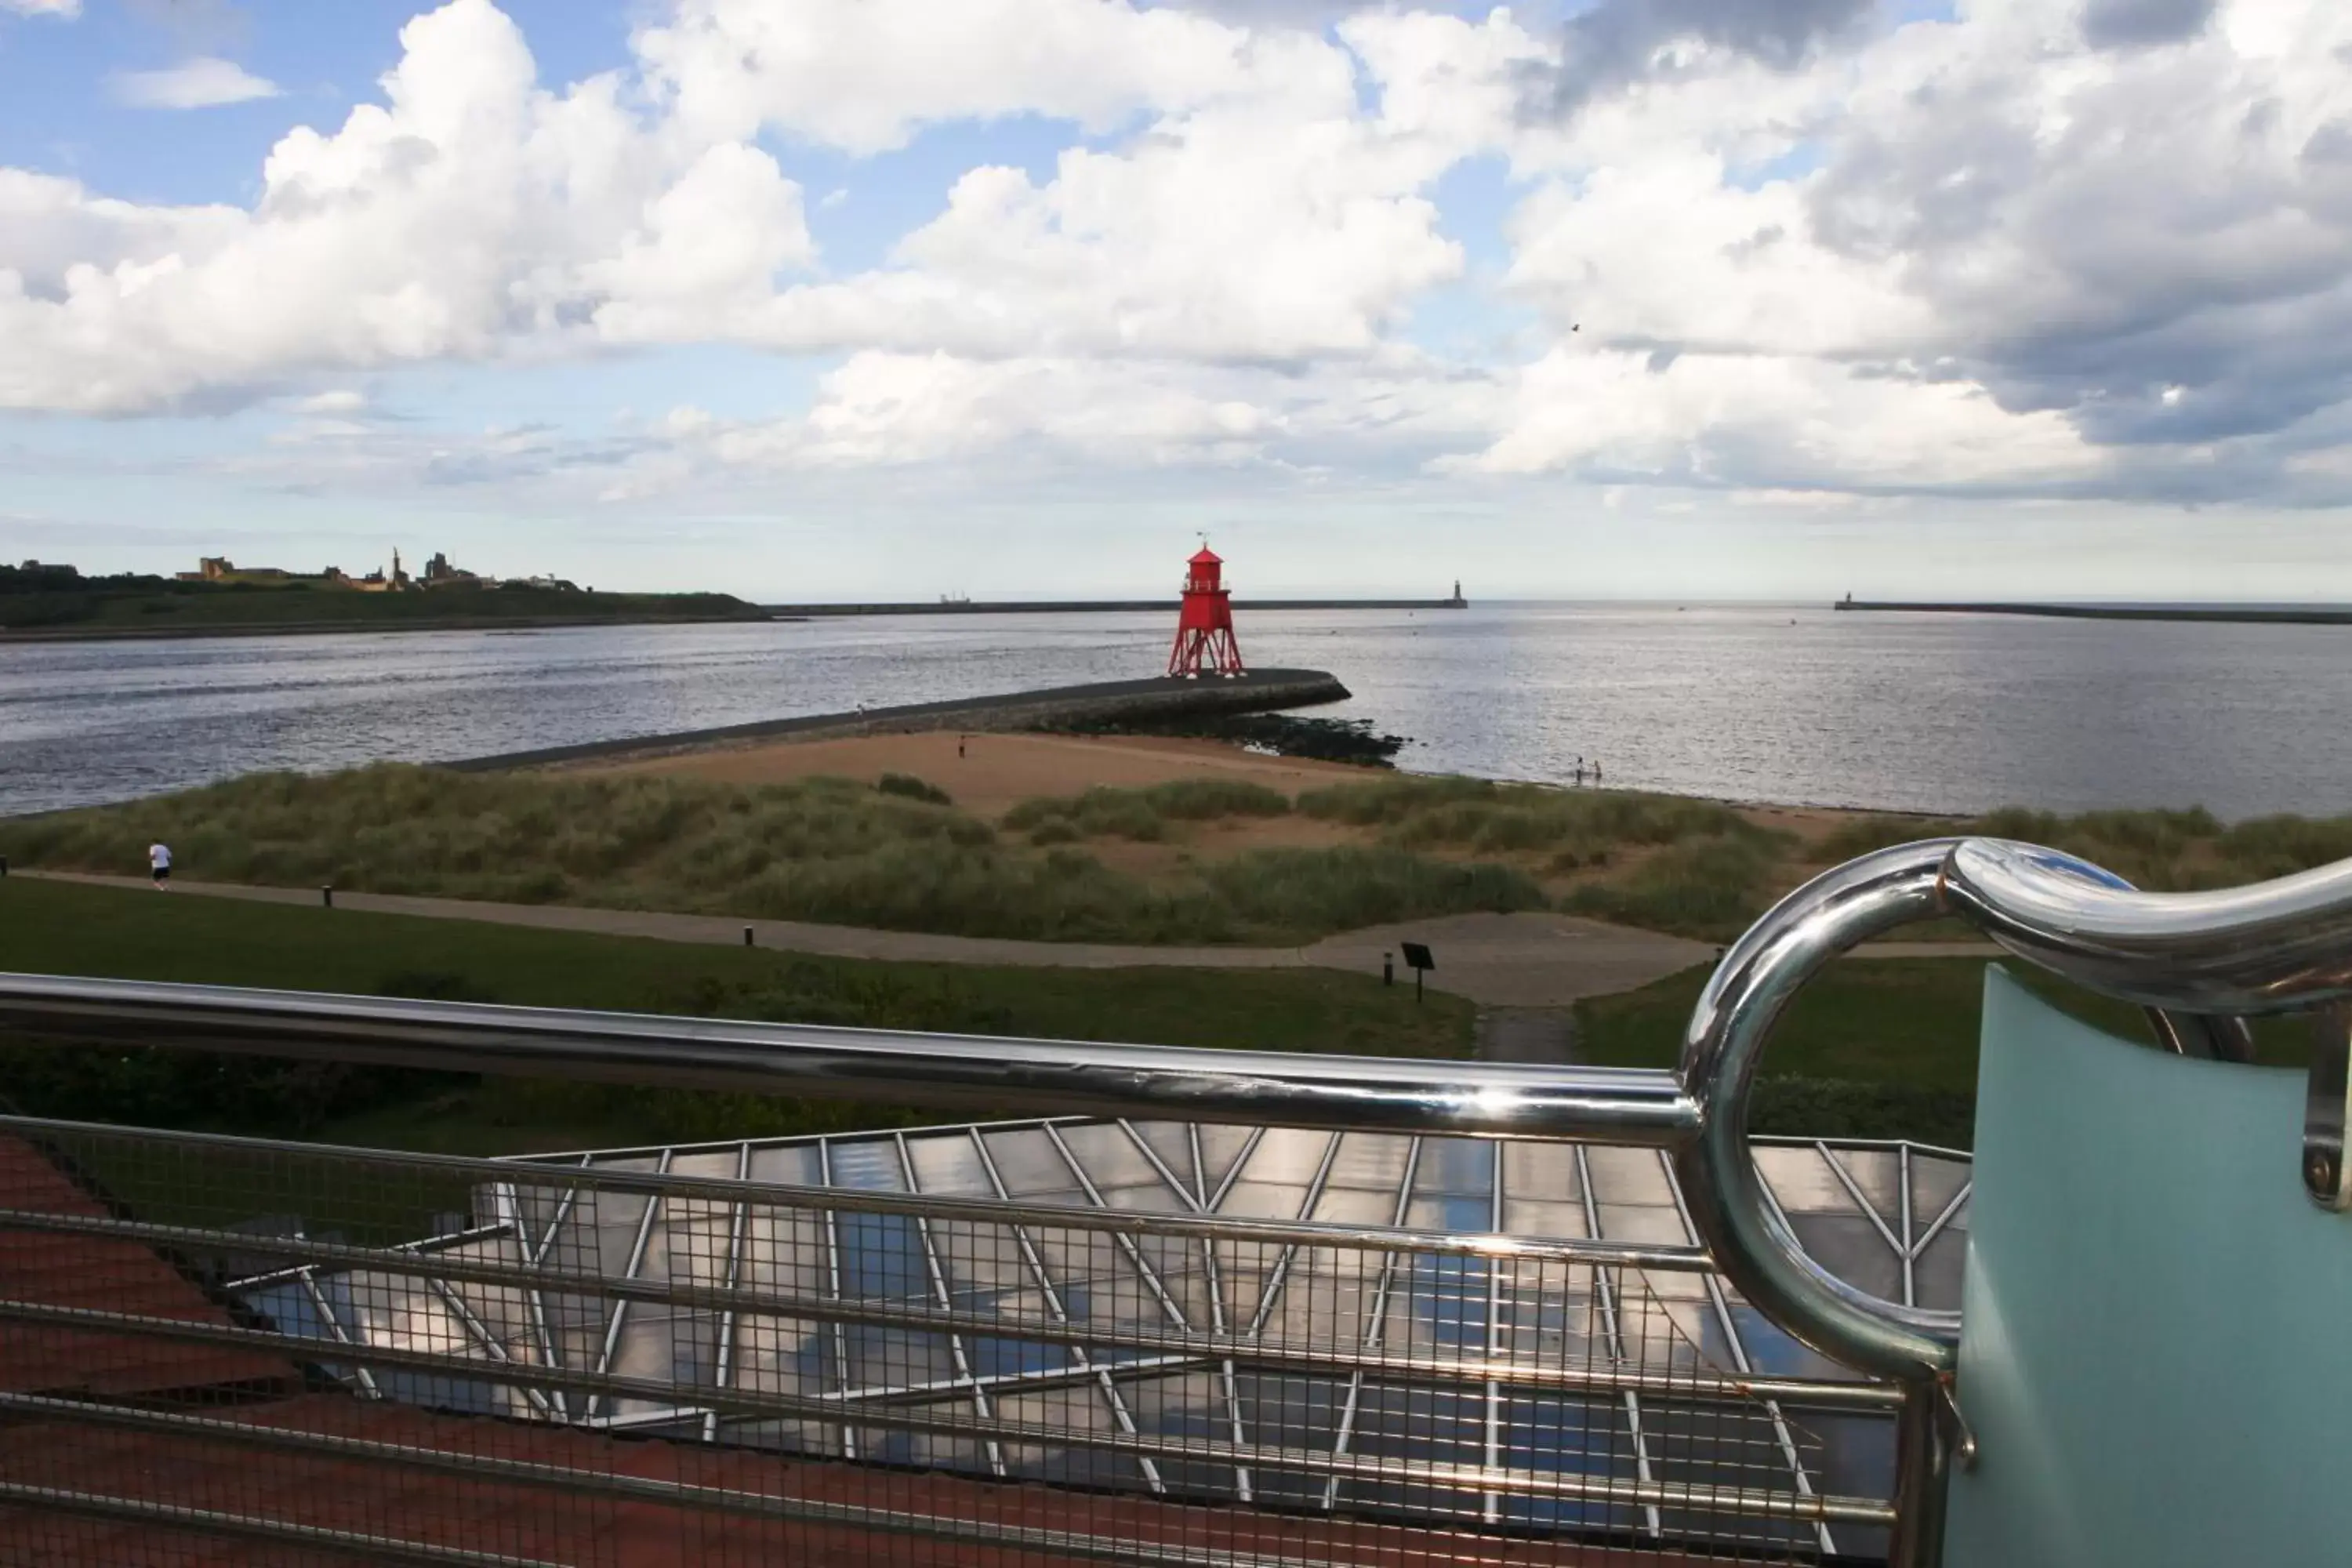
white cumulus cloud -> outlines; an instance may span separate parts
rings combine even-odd
[[[0,10],[25,16],[72,18],[80,15],[81,0],[0,0]]]
[[[165,68],[116,73],[109,78],[110,91],[118,101],[135,108],[187,110],[230,105],[280,96],[282,89],[272,82],[251,74],[232,61],[214,57],[196,57]]]
[[[1107,131],[1137,113],[1190,108],[1235,90],[1258,69],[1252,33],[1177,7],[1141,10],[1118,0],[677,0],[669,17],[639,32],[635,44],[649,79],[689,132],[715,139],[746,138],[763,124],[862,154],[899,147],[925,125],[1034,113]]]
[[[1980,0],[1954,20],[1914,22],[1746,95],[1708,76],[1646,84],[1519,143],[1532,165],[1559,171],[1513,213],[1510,287],[1545,312],[1554,344],[1519,375],[1510,422],[1469,469],[1595,473],[1617,468],[1717,484],[1948,487],[2215,499],[2241,493],[2325,494],[2278,484],[2317,416],[2352,397],[2352,11],[2326,0],[2247,0],[2214,6],[2110,5],[2095,18],[2055,0]]]
[[[2336,0],[1970,0],[1949,17],[1897,23],[1861,0],[1744,0],[1739,7],[1601,0],[1564,23],[1385,5],[1048,0],[676,0],[647,9],[623,68],[560,89],[542,83],[520,29],[488,0],[452,0],[402,28],[398,63],[341,123],[297,128],[270,150],[247,205],[143,205],[49,172],[0,168],[0,407],[115,415],[273,404],[296,418],[352,417],[332,390],[405,363],[586,355],[702,342],[834,361],[805,406],[731,419],[684,411],[592,458],[640,489],[698,463],[732,471],[1071,462],[1419,478],[1443,486],[1499,475],[1781,495],[1931,491],[2162,499],[2352,500],[2352,8]],[[870,266],[828,268],[792,169],[815,168],[835,194],[913,177],[891,153],[931,132],[1012,120],[1058,142],[1050,159],[950,167]],[[268,85],[208,59],[145,77],[154,103],[224,102]],[[442,482],[525,474],[557,441],[438,465]],[[900,205],[860,198],[831,223]]]
[[[940,354],[915,355],[869,352],[856,354],[823,380],[817,405],[805,418],[767,426],[731,428],[674,415],[672,427],[703,441],[723,460],[787,466],[868,466],[965,458],[1026,441],[1097,460],[1240,462],[1258,457],[1279,417],[1242,398],[1215,396],[1169,366],[1128,368],[1113,374],[1090,362],[1045,358],[973,362]]]
[[[456,0],[402,29],[403,58],[383,79],[383,102],[356,107],[338,131],[294,130],[269,153],[253,207],[139,207],[96,195],[72,181],[11,172],[0,184],[0,406],[114,413],[251,400],[297,375],[419,360],[491,357],[537,339],[596,338],[600,313],[616,312],[637,337],[721,331],[728,313],[768,289],[770,272],[811,256],[797,190],[766,153],[740,143],[690,145],[656,134],[622,104],[619,82],[599,77],[560,95],[541,89],[520,30],[487,0]]]

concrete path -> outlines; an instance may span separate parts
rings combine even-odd
[[[1374,928],[1328,938],[1302,951],[1307,962],[1319,966],[1377,975],[1386,953],[1398,952],[1398,984],[1412,983],[1398,952],[1403,940],[1428,945],[1437,967],[1427,976],[1429,986],[1497,1007],[1559,1007],[1584,997],[1638,988],[1671,973],[1715,960],[1715,947],[1697,942],[1548,911],[1510,914],[1473,913]]]
[[[1483,1010],[1476,1019],[1475,1046],[1479,1060],[1543,1065],[1573,1063],[1578,1060],[1576,1015],[1571,1007],[1543,1008],[1512,1007]]]
[[[760,948],[826,956],[879,961],[1095,969],[1156,967],[1243,969],[1323,968],[1376,976],[1405,939],[1428,944],[1436,962],[1429,986],[1494,1008],[1560,1008],[1584,997],[1631,990],[1717,958],[1712,944],[1555,913],[1465,914],[1362,930],[1294,948],[1140,945],[1038,942],[897,931],[817,923],[542,904],[520,904],[337,890],[334,908],[708,944],[740,945],[748,926]],[[168,896],[214,897],[318,907],[320,890],[175,880]],[[1989,943],[1877,943],[1862,956],[1917,957],[1991,955]],[[145,878],[19,869],[16,876],[110,887],[145,889]],[[1397,983],[1412,984],[1399,957]]]

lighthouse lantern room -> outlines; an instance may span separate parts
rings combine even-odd
[[[1242,676],[1244,668],[1233,626],[1229,587],[1221,581],[1222,560],[1205,545],[1190,559],[1182,593],[1179,625],[1168,670],[1170,677],[1197,678],[1203,670],[1230,679]]]

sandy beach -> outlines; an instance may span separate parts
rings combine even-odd
[[[1234,779],[1296,795],[1306,790],[1382,776],[1360,766],[1261,754],[1220,742],[1158,737],[1082,737],[1036,733],[923,733],[776,742],[613,763],[579,763],[577,771],[669,774],[739,784],[777,783],[814,776],[845,777],[871,784],[888,772],[917,776],[949,792],[960,807],[992,820],[1025,799],[1074,794],[1095,786],[1139,787],[1176,780],[1206,777]]]
[[[1075,795],[1092,787],[1137,788],[1173,781],[1211,777],[1242,780],[1291,795],[1332,785],[1360,784],[1400,774],[1357,765],[1268,755],[1221,742],[1162,737],[938,732],[727,746],[649,758],[568,764],[563,771],[665,774],[737,784],[764,784],[829,775],[872,784],[886,773],[911,774],[949,792],[959,808],[993,822],[1024,800]],[[1369,839],[1370,833],[1295,814],[1271,818],[1239,817],[1192,826],[1171,842],[1145,844],[1097,841],[1089,849],[1116,868],[1148,875],[1165,870],[1189,856],[1216,858],[1258,848],[1324,847]],[[1799,842],[1798,860],[1812,869],[1810,850],[1844,823],[1874,814],[1848,809],[1724,802],[1760,826],[1792,835]],[[1444,858],[1476,858],[1466,851],[1436,846],[1428,851]],[[1564,887],[1585,878],[1549,876],[1546,882]],[[1621,868],[1644,858],[1638,847],[1620,858]],[[1921,817],[1921,834],[1935,832],[1935,818]]]

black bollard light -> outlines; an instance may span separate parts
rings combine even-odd
[[[743,945],[748,948],[754,946],[754,927],[746,924],[742,929],[742,938]]]
[[[1393,986],[1394,956],[1392,952],[1384,952],[1382,976],[1384,986]]]
[[[322,907],[332,909],[333,905],[333,890],[331,885],[321,885],[320,891]]]

